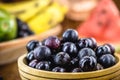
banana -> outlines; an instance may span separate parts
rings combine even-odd
[[[24,1],[11,3],[0,3],[0,8],[2,8],[13,14],[19,13],[23,12],[23,11],[28,9],[32,7],[30,6],[32,6],[38,1],[36,0],[31,0],[33,1],[29,0],[31,1]]]
[[[38,34],[47,30],[51,28],[61,22],[64,18],[65,13],[67,12],[67,8],[57,3],[52,0],[32,0],[28,1],[30,0],[26,1],[18,2],[8,4],[6,3],[0,3],[0,8],[2,8],[8,11],[13,15],[14,15],[20,19],[25,22],[29,25],[31,30],[36,34]]]
[[[25,22],[31,18],[39,12],[46,8],[51,2],[51,0],[37,0],[37,4],[36,4],[29,9],[25,11],[27,12],[22,13],[18,15],[16,15],[18,18]]]
[[[34,33],[38,34],[46,30],[47,30],[52,27],[56,25],[61,22],[64,18],[64,16],[67,11],[67,9],[66,8],[59,5],[58,3],[54,2],[55,3],[51,3],[53,4],[47,8],[46,9],[46,10],[42,11],[44,12],[41,12],[38,14],[33,18],[27,22],[30,27],[31,31],[32,29]]]
[[[51,19],[51,26],[53,26],[61,22],[64,18],[64,16],[67,11],[67,9],[63,6],[62,6],[59,4],[55,2],[54,2],[52,6],[50,7],[49,8],[49,9],[45,12],[50,14],[49,15],[53,16]]]
[[[49,29],[50,25],[48,25],[50,22],[50,18],[51,20],[52,16],[45,12],[41,12],[43,13],[40,13],[34,17],[34,18],[27,22],[27,23],[32,31],[37,34],[38,34],[44,31]]]
[[[10,12],[10,13],[14,15],[20,19],[25,22],[28,20],[40,11],[41,11],[47,6],[51,3],[51,0],[34,0],[30,1],[24,1],[19,3],[7,4],[2,4],[1,7],[6,10]]]

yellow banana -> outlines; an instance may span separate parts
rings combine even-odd
[[[63,7],[59,5],[59,4],[54,2],[52,5],[47,8],[46,9],[46,10],[40,13],[33,18],[29,21],[27,22],[30,27],[31,31],[32,29],[34,33],[38,34],[46,30],[47,30],[52,27],[61,22],[64,18],[64,16],[67,10]]]
[[[50,26],[47,24],[49,23],[51,18],[52,18],[52,16],[44,12],[41,13],[37,15],[35,16],[37,17],[35,17],[28,22],[27,23],[32,31],[37,34],[38,34],[48,29],[49,29]]]
[[[27,10],[28,9],[32,7],[30,6],[34,6],[34,4],[38,1],[36,0],[31,0],[29,1],[24,1],[11,3],[0,3],[0,8],[2,8],[13,14],[23,12],[23,10]]]
[[[19,18],[20,19],[25,22],[29,25],[31,30],[37,34],[41,33],[41,32],[45,31],[59,23],[64,19],[64,16],[67,11],[67,9],[63,6],[62,6],[59,4],[55,2],[54,2],[50,5],[48,4],[50,4],[52,0],[29,0],[31,1],[27,0],[29,1],[24,1],[17,3],[19,2],[7,4],[3,3],[0,3],[0,8],[2,8],[8,11],[12,14]]]
[[[46,8],[49,4],[51,1],[52,0],[37,0],[37,4],[34,5],[36,6],[33,6],[29,9],[25,11],[27,12],[16,15],[18,18],[25,22],[34,16],[39,12]]]
[[[40,11],[44,9],[44,8],[48,6],[51,1],[52,0],[34,0],[29,2],[28,0],[28,3],[26,2],[23,3],[23,5],[20,3],[17,7],[17,5],[13,7],[10,3],[6,8],[3,8],[9,10],[9,9],[13,9],[11,12],[11,13],[20,19],[25,22],[31,18],[35,15]],[[19,8],[18,12],[17,9],[18,8]],[[25,3],[27,4],[25,5],[24,6]],[[10,8],[8,8],[9,5]],[[15,8],[16,6],[17,8]],[[32,3],[31,4],[31,2],[32,2]],[[15,3],[14,2],[14,4],[15,4]],[[16,4],[17,4],[17,3],[16,2]],[[5,5],[4,4],[4,6],[5,6]],[[3,7],[3,6],[2,5],[2,7]],[[20,9],[20,7],[21,7],[21,8]]]
[[[51,19],[51,25],[53,26],[61,22],[64,18],[64,16],[67,11],[67,9],[63,6],[62,6],[59,4],[55,2],[54,2],[52,6],[50,7],[49,8],[49,9],[45,12],[50,14],[49,15],[53,16]]]

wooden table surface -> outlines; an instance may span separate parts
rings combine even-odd
[[[4,80],[21,80],[19,74],[18,70],[17,61],[14,62],[6,65],[0,66],[0,76],[2,76]],[[76,26],[78,26],[80,22],[71,21],[71,20],[65,18],[65,19],[62,24],[63,28],[63,31],[67,29],[68,28],[76,28]],[[61,36],[62,32],[61,33],[59,36]]]

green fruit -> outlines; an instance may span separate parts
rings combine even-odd
[[[9,14],[9,13],[2,9],[0,9],[0,41],[4,41],[9,40],[16,38],[17,32],[17,23],[15,17]]]

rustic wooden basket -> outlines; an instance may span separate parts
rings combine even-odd
[[[62,31],[62,29],[61,25],[57,25],[57,26],[52,28],[47,31],[40,34],[31,36],[24,38],[17,39],[5,42],[0,43],[0,65],[2,65],[13,62],[13,61],[18,60],[16,59],[24,53],[26,53],[25,45],[29,42],[27,41],[34,40],[42,40],[48,37],[48,36],[57,35]]]
[[[120,80],[120,54],[115,54],[118,62],[117,61],[116,65],[113,66],[109,68],[101,70],[89,72],[85,72],[73,73],[66,73],[54,72],[39,70],[32,68],[26,65],[26,58],[25,60],[26,54],[25,54],[19,58],[18,61],[18,65],[20,76],[22,80],[69,80],[67,79],[72,80]]]

